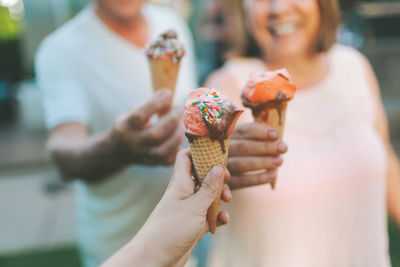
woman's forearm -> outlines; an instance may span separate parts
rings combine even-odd
[[[169,266],[177,266],[170,260],[174,256],[167,253],[168,251],[164,248],[165,244],[157,234],[160,229],[164,229],[165,225],[156,224],[159,220],[155,219],[155,223],[145,224],[132,240],[108,259],[101,267],[110,267],[117,266],[121,267],[140,266],[156,267]]]

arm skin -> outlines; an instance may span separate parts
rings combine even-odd
[[[380,93],[380,89],[376,78],[372,68],[370,64],[366,58],[364,58],[365,68],[367,75],[368,82],[373,90],[375,101],[377,108],[375,123],[375,127],[377,131],[380,135],[385,145],[387,156],[388,163],[387,170],[387,206],[389,214],[396,222],[400,227],[400,166],[398,158],[390,142],[388,123],[387,117],[382,103]]]
[[[190,156],[188,150],[184,150],[178,153],[173,175],[169,185],[164,195],[142,228],[131,241],[107,260],[101,267],[147,266],[151,267],[166,266],[184,266],[198,241],[210,230],[206,218],[207,210],[215,199],[219,197],[226,202],[230,202],[232,197],[228,186],[223,183],[229,179],[229,173],[219,166],[214,166],[198,190],[196,190],[196,186],[190,175],[191,169]],[[229,222],[229,215],[224,211],[220,211],[218,218],[219,225],[223,225]]]
[[[169,90],[160,90],[147,102],[141,106],[126,111],[118,116],[111,128],[102,133],[90,135],[88,127],[83,124],[74,122],[62,124],[52,130],[48,142],[48,148],[54,161],[66,181],[76,177],[88,182],[97,182],[120,170],[127,165],[135,163],[152,165],[161,164],[172,164],[182,141],[184,132],[181,117],[182,112],[180,108],[173,108],[162,117],[153,125],[149,125],[149,120],[152,115],[166,111],[172,97]]]
[[[227,167],[232,176],[229,182],[229,186],[233,190],[242,188],[270,183],[276,179],[276,168],[282,165],[283,161],[281,154],[285,153],[288,149],[286,144],[278,140],[278,132],[270,126],[253,122],[251,123],[239,123],[235,128],[232,134],[229,149],[229,157]],[[236,103],[241,103],[241,96],[235,80],[226,70],[222,69],[212,74],[206,82],[206,87],[214,88],[228,96]],[[265,170],[264,172],[253,174],[247,172]]]

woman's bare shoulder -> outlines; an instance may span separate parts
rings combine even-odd
[[[221,68],[216,70],[213,72],[207,77],[204,85],[207,87],[218,87],[223,86],[226,84],[230,84],[230,85],[234,84],[234,75],[225,67],[221,67]]]
[[[240,90],[238,86],[238,84],[234,76],[230,71],[223,67],[219,69],[210,74],[209,76],[206,80],[204,86],[209,88],[213,88],[218,91],[236,100],[237,96],[237,95]]]

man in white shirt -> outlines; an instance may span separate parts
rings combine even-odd
[[[97,266],[124,244],[139,230],[161,197],[172,174],[172,168],[160,166],[172,164],[182,141],[184,132],[181,126],[181,109],[174,108],[155,123],[147,126],[147,121],[154,114],[167,107],[171,96],[168,90],[153,95],[150,73],[144,50],[145,45],[167,29],[175,29],[187,52],[182,61],[174,100],[175,104],[182,103],[188,91],[197,88],[194,66],[194,52],[190,33],[184,21],[169,9],[146,4],[141,0],[124,1],[98,0],[44,40],[38,52],[36,60],[37,82],[43,94],[47,127],[51,130],[49,145],[52,157],[64,178],[77,178],[77,223],[78,239],[84,266]]]

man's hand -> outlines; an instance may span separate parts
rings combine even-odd
[[[59,125],[51,131],[48,145],[53,161],[57,166],[64,180],[68,180],[72,178],[78,178],[90,182],[97,182],[108,177],[115,172],[131,164],[137,163],[142,164],[172,164],[184,136],[184,131],[179,108],[174,108],[167,112],[172,95],[169,90],[160,90],[146,103],[141,106],[129,110],[118,116],[111,129],[102,133],[91,135],[88,126],[78,122],[70,122]],[[149,120],[154,114],[166,113],[155,124],[150,124]]]
[[[160,90],[147,102],[142,105],[127,111],[118,116],[110,133],[110,142],[114,150],[115,155],[121,157],[121,159],[129,163],[156,164],[164,164],[168,165],[174,162],[176,154],[180,147],[184,136],[184,129],[181,121],[182,115],[182,110],[176,107],[165,113],[169,106],[172,96],[170,90]],[[165,114],[154,124],[150,124],[150,118],[155,114]]]
[[[253,122],[253,123],[238,124],[231,136],[229,151],[228,168],[232,176],[229,182],[230,188],[235,189],[264,184],[272,182],[276,177],[276,168],[280,166],[283,161],[280,155],[287,151],[287,145],[278,140],[278,132],[273,128],[269,126]]]

